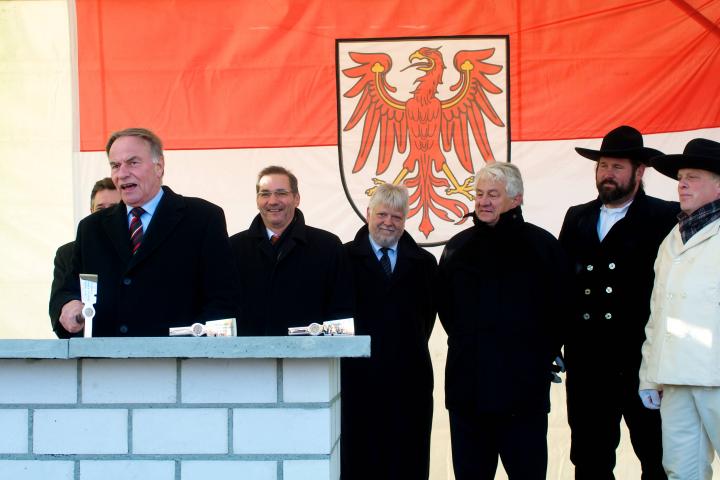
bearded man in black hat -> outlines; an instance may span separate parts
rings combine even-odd
[[[596,184],[599,198],[587,203],[571,207],[566,214],[559,239],[574,265],[573,316],[565,342],[566,378],[568,421],[571,428],[571,459],[575,466],[575,479],[612,479],[620,437],[620,423],[623,417],[629,429],[633,448],[641,463],[643,480],[666,479],[662,466],[661,421],[656,412],[645,409],[637,394],[639,369],[653,281],[653,264],[660,243],[677,221],[678,204],[645,195],[641,179],[650,159],[663,153],[644,146],[641,133],[629,126],[620,126],[605,135],[600,150],[575,148],[579,154],[596,162]]]
[[[720,454],[720,143],[701,138],[690,141],[682,154],[661,156],[653,159],[653,165],[660,173],[677,180],[680,205],[679,223],[662,242],[655,264],[655,281],[652,294],[650,318],[645,329],[646,339],[642,347],[642,364],[640,370],[640,396],[647,408],[662,413],[663,463],[669,479],[698,479],[709,480],[713,477],[711,465],[714,450]]]

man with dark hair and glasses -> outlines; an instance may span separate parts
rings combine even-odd
[[[286,167],[268,166],[258,174],[256,186],[256,200],[259,213],[252,222],[249,229],[232,236],[230,242],[240,276],[238,295],[242,318],[237,333],[245,335],[287,335],[289,327],[299,326],[352,316],[352,294],[348,262],[339,238],[332,233],[306,225],[303,214],[298,208],[300,197],[297,178]]]

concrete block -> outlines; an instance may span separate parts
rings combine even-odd
[[[27,403],[36,404],[77,403],[77,364],[75,360],[44,360],[8,359],[0,361],[0,404],[22,404]]]
[[[345,337],[335,336],[302,337],[212,337],[184,338],[180,337],[160,338],[156,337],[112,338],[73,338],[69,340],[68,357],[73,358],[145,358],[166,357],[203,358],[308,358],[331,357],[370,357],[370,336],[349,336]],[[0,358],[2,355],[2,344],[0,344]]]
[[[228,454],[228,409],[192,408],[182,409],[140,409],[133,412],[133,454]]]
[[[192,359],[182,361],[181,366],[181,403],[273,403],[277,401],[277,368],[275,359]]]
[[[277,480],[277,464],[273,461],[223,461],[184,461],[181,465],[181,480]]]
[[[2,339],[0,342],[0,358],[29,358],[34,359],[47,358],[68,359],[68,340],[50,339],[44,340]]]
[[[40,454],[124,454],[128,453],[127,410],[99,409],[49,409],[34,411],[33,439],[33,453]]]
[[[7,410],[0,410],[0,454],[13,454],[28,453],[28,411],[23,409],[9,409]]]
[[[80,480],[175,480],[175,461],[140,460],[96,461],[88,460],[80,462]]]
[[[82,403],[173,403],[177,401],[177,368],[175,359],[83,359],[82,364]]]
[[[333,445],[339,440],[341,433],[341,401],[339,398],[333,402],[330,407],[331,423],[330,436],[330,440]]]
[[[331,470],[330,459],[326,460],[288,460],[283,462],[283,480],[337,480],[337,477],[331,477]]]
[[[246,409],[233,409],[233,437],[234,453],[239,454],[329,454],[331,449],[329,434],[330,430],[330,409],[271,408],[259,409],[250,408]]]
[[[329,402],[337,392],[338,385],[336,385],[333,364],[338,360],[322,358],[318,359],[283,359],[283,402]]]
[[[70,461],[32,461],[0,460],[0,479],[15,480],[74,480],[74,462]]]

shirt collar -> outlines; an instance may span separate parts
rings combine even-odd
[[[607,207],[604,203],[601,207],[601,212],[608,214],[625,214],[628,210],[634,199],[633,198],[623,205],[615,208]]]
[[[368,238],[372,248],[376,255],[381,255],[380,249],[382,248],[380,245],[375,242],[370,234],[368,234]],[[393,251],[397,250],[398,243],[397,240],[394,244],[388,247],[387,248]]]
[[[151,216],[153,216],[156,209],[164,193],[162,186],[158,193],[149,201],[145,204],[141,206],[145,212]],[[131,211],[134,207],[127,205],[126,206],[127,215],[130,215]]]

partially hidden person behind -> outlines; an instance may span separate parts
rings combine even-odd
[[[642,362],[639,374],[639,394],[646,408],[660,410],[662,420],[663,464],[669,479],[688,479],[709,480],[713,477],[711,465],[715,453],[720,454],[720,142],[697,137],[687,144],[682,154],[665,155],[653,158],[653,167],[663,174],[678,181],[678,193],[681,211],[678,224],[662,242],[655,263],[655,278],[651,300],[651,313],[646,328],[646,339],[642,347]]]
[[[224,213],[221,208],[202,199],[182,196],[162,184],[165,168],[165,161],[161,139],[154,133],[144,128],[129,128],[111,134],[106,145],[112,181],[121,195],[121,203],[84,218],[78,225],[71,270],[49,308],[60,308],[59,326],[69,335],[82,331],[84,327],[80,287],[78,277],[80,273],[97,275],[98,279],[92,337],[168,336],[170,327],[187,326],[196,322],[234,317],[238,311],[234,301],[237,279],[232,263]]]
[[[49,305],[49,313],[53,330],[59,338],[69,338],[69,332],[63,328],[59,321],[60,314],[62,305],[58,305],[55,299],[64,283],[66,277],[72,269],[72,255],[75,241],[72,241],[61,246],[57,249],[54,261],[53,281],[52,281]],[[120,202],[120,193],[113,183],[111,178],[106,177],[97,181],[92,188],[90,198],[90,214],[111,207]]]

